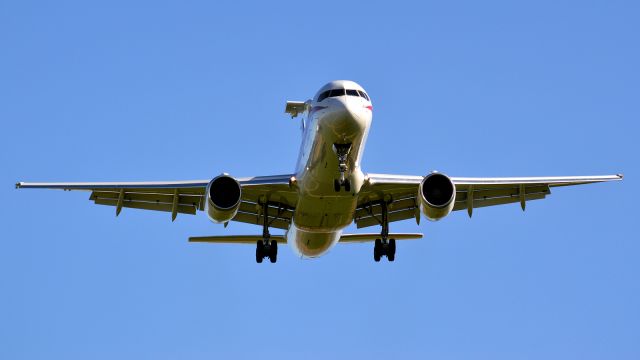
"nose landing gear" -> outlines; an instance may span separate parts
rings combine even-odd
[[[345,174],[348,170],[348,166],[347,162],[349,153],[351,149],[351,144],[334,144],[333,149],[336,154],[338,158],[338,163],[340,175],[339,179],[334,179],[334,191],[339,192],[344,185],[346,193],[351,191],[350,183],[349,179],[346,179]]]
[[[335,179],[334,182],[334,188],[335,192],[340,192],[340,191],[343,185],[344,187],[346,192],[350,192],[351,190],[350,183],[349,179],[345,179],[342,181],[338,180],[340,179]]]

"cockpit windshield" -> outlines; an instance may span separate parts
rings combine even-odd
[[[346,96],[344,95],[351,96],[361,97],[369,101],[371,101],[367,95],[364,91],[352,89],[332,89],[322,92],[318,97],[318,102],[322,102],[326,98],[331,97]]]
[[[332,89],[334,90],[330,90],[328,97],[333,97],[344,96],[345,94],[345,89]]]
[[[369,97],[368,96],[364,91],[358,90],[357,92],[359,93],[361,97],[365,98],[366,100],[370,101]]]

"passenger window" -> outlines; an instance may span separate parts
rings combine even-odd
[[[361,96],[367,100],[370,101],[370,100],[366,93],[363,91],[358,90],[358,92],[360,95]]]
[[[350,96],[354,96],[358,97],[359,95],[357,91],[358,90],[347,89],[346,92],[346,94]]]
[[[329,97],[345,96],[345,89],[334,89],[330,91]]]
[[[329,96],[330,91],[328,90],[322,93],[318,96],[318,102],[321,102],[322,101]]]

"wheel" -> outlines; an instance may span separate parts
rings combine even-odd
[[[338,179],[334,179],[334,188],[335,192],[340,192],[340,187],[341,189],[340,183]]]
[[[256,262],[258,263],[262,263],[264,255],[263,251],[264,249],[264,245],[262,241],[260,240],[257,241],[256,252]]]
[[[273,241],[272,239],[269,251],[269,258],[271,263],[276,263],[277,259],[277,243],[274,239]]]
[[[347,178],[344,183],[345,189],[346,192],[350,192],[351,190],[350,186],[350,182]]]
[[[387,253],[387,257],[388,261],[392,262],[395,260],[396,244],[395,239],[390,239],[389,241]]]
[[[396,240],[394,239],[390,239],[389,242],[389,253],[395,255],[396,251]]]
[[[374,245],[374,260],[375,262],[379,262],[381,258],[381,256],[382,244],[380,239],[376,239]]]

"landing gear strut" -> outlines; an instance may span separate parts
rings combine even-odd
[[[340,175],[339,179],[334,179],[334,191],[339,192],[344,185],[346,193],[351,191],[349,179],[346,179],[345,174],[348,170],[347,160],[349,153],[351,149],[351,144],[334,144],[333,149],[336,154],[338,158],[338,162]]]
[[[276,263],[277,259],[278,244],[276,240],[270,240],[269,226],[268,217],[268,203],[266,202],[262,204],[263,210],[262,209],[263,218],[263,239],[257,241],[256,252],[256,263],[262,263],[263,259],[268,257],[271,263]]]
[[[387,203],[384,201],[381,202],[382,212],[382,219],[380,222],[382,226],[381,239],[376,239],[374,245],[374,261],[379,262],[382,256],[386,256],[389,262],[393,262],[395,260],[396,244],[395,239],[389,239],[389,233],[388,214]]]

